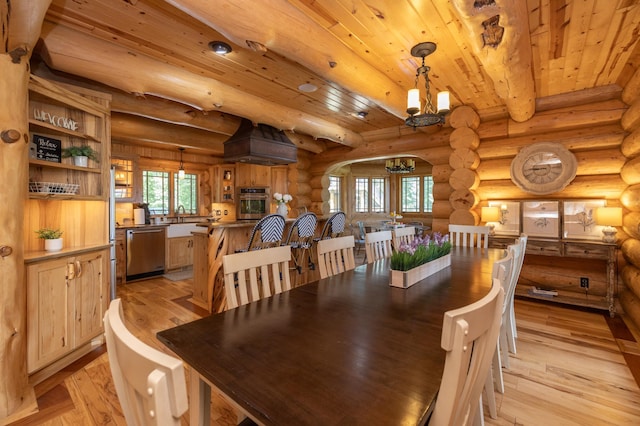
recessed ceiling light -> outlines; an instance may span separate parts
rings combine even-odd
[[[209,43],[209,48],[215,53],[219,55],[225,55],[231,52],[232,50],[231,46],[228,44],[224,42],[220,41],[213,41]]]
[[[368,114],[368,112],[364,111],[359,111],[357,114],[358,117],[364,119]]]
[[[298,88],[300,91],[309,93],[314,92],[319,89],[318,88],[318,87],[314,85],[309,83],[304,83],[306,84],[301,84]]]

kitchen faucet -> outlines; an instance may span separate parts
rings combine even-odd
[[[184,222],[184,217],[181,217],[180,212],[181,209],[183,214],[187,214],[183,205],[179,205],[176,211],[177,217],[177,223],[180,223],[182,218],[182,222]]]

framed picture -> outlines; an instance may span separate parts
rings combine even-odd
[[[520,201],[502,201],[497,200],[493,201],[489,201],[488,205],[491,207],[500,207],[500,222],[493,222],[495,226],[494,230],[496,235],[513,235],[518,236],[520,233]]]
[[[563,201],[563,238],[568,239],[577,239],[598,240],[602,239],[602,226],[597,225],[595,219],[595,212],[598,207],[603,207],[607,204],[605,200],[577,200],[573,201]]]
[[[526,201],[522,203],[523,211],[522,217],[523,225],[523,232],[531,237],[536,237],[559,238],[559,201]]]

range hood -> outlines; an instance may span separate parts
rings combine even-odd
[[[297,148],[288,138],[283,131],[280,131],[271,126],[264,124],[253,125],[252,122],[246,119],[242,119],[240,126],[236,132],[224,143],[224,160],[227,162],[244,162],[253,164],[270,165],[281,165],[297,162]]]

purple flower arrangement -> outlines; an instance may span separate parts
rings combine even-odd
[[[402,243],[392,254],[391,259],[391,270],[407,271],[450,253],[451,247],[448,234],[444,236],[438,232],[434,232],[431,236],[427,235],[424,237],[417,236],[411,243]]]

